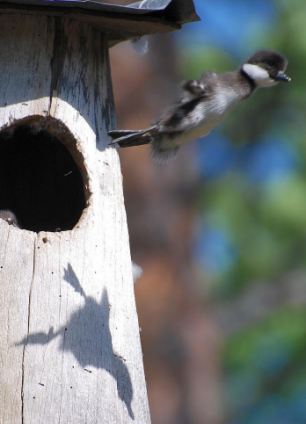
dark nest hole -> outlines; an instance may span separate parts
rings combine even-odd
[[[74,138],[65,126],[57,120],[50,118],[31,117],[31,119],[23,120],[0,132],[0,210],[11,210],[16,216],[18,223],[21,228],[36,232],[43,231],[60,231],[72,229],[78,222],[86,205],[85,171],[81,155],[77,150]]]

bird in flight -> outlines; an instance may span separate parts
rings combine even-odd
[[[155,124],[143,130],[113,130],[108,133],[112,138],[110,145],[116,145],[122,148],[147,144],[151,145],[153,156],[161,161],[173,157],[181,145],[206,135],[220,123],[228,110],[234,105],[252,95],[257,88],[270,87],[282,82],[288,82],[292,79],[285,74],[288,62],[284,56],[274,51],[268,50],[260,50],[254,54],[237,70],[219,74],[212,72],[206,72],[197,80],[189,80],[182,83],[182,94],[179,100],[163,114]]]

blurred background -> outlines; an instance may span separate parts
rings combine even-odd
[[[111,50],[111,58],[118,123],[119,128],[142,128],[152,123],[177,94],[177,82],[183,79],[198,78],[204,70],[224,71],[237,68],[241,62],[259,48],[277,49],[289,58],[288,74],[292,77],[292,83],[260,91],[231,112],[223,124],[209,136],[181,149],[176,159],[164,165],[154,164],[147,146],[120,151],[132,257],[145,271],[135,286],[149,399],[153,424],[293,424],[306,423],[306,112],[305,76],[306,72],[306,0],[196,0],[195,4],[202,21],[184,26],[182,30],[172,34],[150,37],[148,54],[142,56],[137,54],[130,43],[122,43]]]

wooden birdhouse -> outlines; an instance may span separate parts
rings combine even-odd
[[[196,18],[191,1],[151,0],[125,5],[114,5],[96,1],[6,1],[0,3],[0,215],[0,337],[0,424],[31,423],[89,423],[150,423],[137,318],[135,306],[128,235],[122,190],[122,178],[116,149],[108,147],[108,130],[115,127],[114,110],[107,49],[119,41],[144,34],[174,30],[185,21]]]

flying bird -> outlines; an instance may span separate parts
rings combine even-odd
[[[282,82],[288,82],[292,79],[285,73],[288,63],[287,59],[282,55],[272,50],[260,50],[254,54],[237,70],[219,74],[212,72],[206,72],[197,80],[189,80],[182,83],[182,94],[179,100],[163,114],[155,124],[143,130],[113,130],[108,133],[113,139],[110,144],[125,147],[137,146],[150,143],[154,157],[161,160],[174,156],[181,145],[206,135],[220,123],[228,110],[234,105],[251,96],[257,88],[270,87]]]

